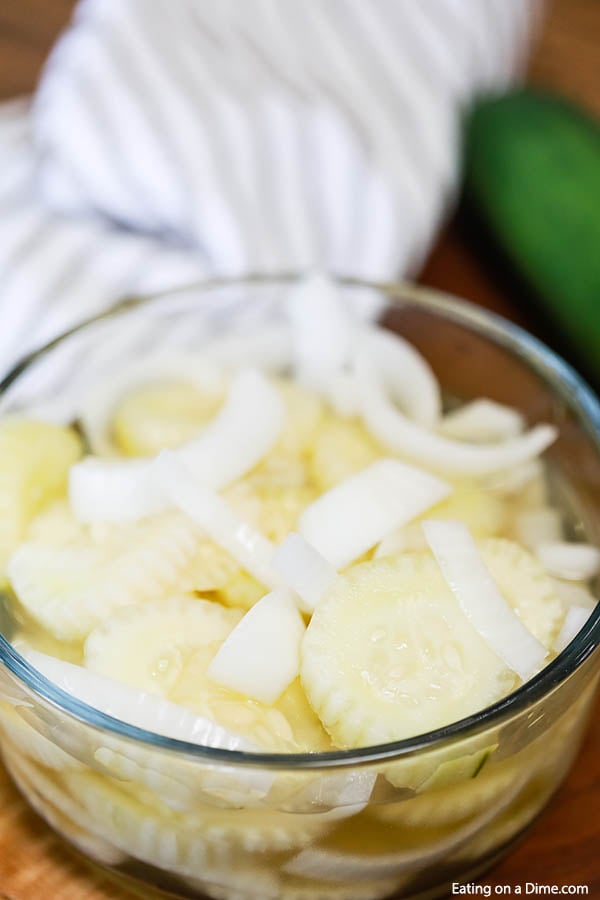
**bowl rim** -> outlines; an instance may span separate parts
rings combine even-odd
[[[600,607],[598,603],[582,629],[564,650],[528,682],[495,703],[453,723],[417,736],[399,741],[353,749],[293,754],[226,750],[174,739],[126,723],[74,698],[41,674],[0,633],[0,673],[2,665],[34,695],[69,717],[87,726],[171,753],[207,763],[221,763],[231,767],[256,767],[283,770],[345,769],[393,759],[409,758],[473,736],[485,729],[498,726],[514,715],[522,712],[553,692],[589,659],[600,644]],[[444,316],[448,320],[475,331],[516,355],[550,386],[569,407],[587,433],[600,458],[600,402],[586,381],[560,356],[524,329],[501,316],[447,292],[408,282],[376,283],[334,273],[331,277],[341,286],[375,291],[381,294],[386,306],[399,307],[408,302]],[[72,336],[95,324],[172,295],[191,292],[207,295],[213,290],[234,287],[290,285],[306,275],[300,272],[284,272],[276,274],[253,273],[238,277],[215,277],[140,296],[129,296],[115,303],[99,314],[87,318],[21,359],[0,382],[0,396],[31,365]]]

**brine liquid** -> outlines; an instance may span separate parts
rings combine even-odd
[[[138,762],[133,758],[129,778],[115,778],[88,748],[78,759],[77,722],[64,716],[64,727],[46,725],[49,718],[0,702],[0,724],[5,761],[22,792],[62,835],[87,855],[128,877],[177,897],[256,900],[313,898],[319,900],[363,900],[382,897],[441,897],[451,883],[489,863],[530,824],[565,775],[578,748],[594,684],[567,703],[539,713],[538,735],[530,722],[513,722],[489,738],[495,751],[479,771],[423,793],[392,786],[382,764],[371,802],[365,809],[311,830],[311,813],[288,813],[269,806],[269,797],[259,807],[258,824],[250,825],[247,839],[229,833],[223,822],[240,820],[239,809],[217,809],[209,803],[178,811],[174,803],[165,802],[163,780],[170,775],[170,759],[157,752],[148,766],[162,788],[155,794],[149,785],[148,770],[140,781]],[[69,662],[81,663],[82,645],[60,643],[25,616],[9,590],[4,591],[0,608],[0,627],[9,640],[26,639],[30,646]],[[44,755],[53,737],[74,752],[74,771],[86,770],[95,779],[97,810],[80,802],[65,770]],[[583,515],[577,514],[572,495],[554,476],[551,486],[552,502],[562,510],[568,532],[580,538],[587,532]],[[126,811],[133,797],[135,813],[119,813],[119,796]],[[273,847],[263,848],[266,833],[276,835]],[[124,744],[121,751],[126,759],[129,748]],[[207,844],[209,861],[202,857]]]

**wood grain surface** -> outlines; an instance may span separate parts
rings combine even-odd
[[[526,881],[541,884],[584,884],[589,886],[589,897],[600,897],[600,716],[596,714],[585,745],[571,775],[523,843],[481,881],[484,885],[525,885]],[[0,900],[125,900],[126,895],[71,856],[40,819],[28,809],[0,767]],[[560,90],[600,115],[600,0],[554,0],[549,9],[531,65],[530,81]],[[426,283],[460,295],[497,311],[538,333],[544,330],[533,312],[480,249],[463,216],[459,214],[448,226],[433,251],[420,280]],[[0,99],[32,91],[49,48],[73,8],[73,0],[0,0]]]

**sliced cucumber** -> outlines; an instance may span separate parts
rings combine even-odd
[[[514,678],[479,636],[460,609],[429,553],[384,558],[354,566],[338,578],[316,609],[303,642],[301,676],[307,696],[336,744],[347,747],[384,743],[419,734],[458,720],[503,696],[514,684]]]

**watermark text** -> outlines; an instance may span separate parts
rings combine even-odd
[[[521,885],[489,885],[473,883],[462,884],[454,881],[451,890],[452,896],[478,896],[482,897],[503,896],[589,896],[589,886],[582,884],[559,885],[555,884],[543,884],[535,882],[526,882]]]

